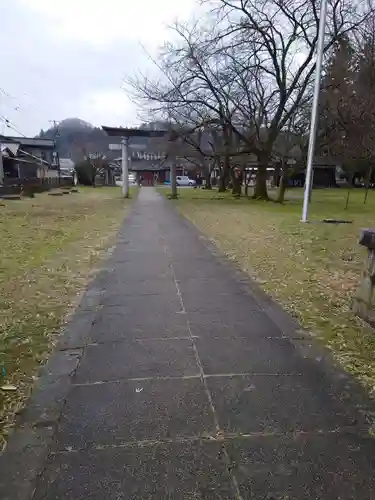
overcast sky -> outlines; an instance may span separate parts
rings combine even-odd
[[[96,125],[134,125],[138,123],[136,109],[121,88],[124,77],[132,74],[138,69],[147,70],[151,64],[142,46],[146,47],[148,52],[155,54],[159,45],[169,37],[167,26],[176,19],[187,20],[196,12],[196,0],[0,0],[0,17],[1,21],[0,40],[1,51],[0,92],[0,116],[8,118],[12,125],[25,135],[35,135],[42,128],[47,129],[50,125],[49,120],[61,120],[68,117],[78,117]],[[17,135],[10,129],[5,127],[0,119],[0,132]]]

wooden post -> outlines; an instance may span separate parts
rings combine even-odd
[[[363,246],[367,248],[367,256],[361,277],[360,284],[355,297],[353,307],[353,311],[360,317],[375,327],[375,309],[374,298],[375,276],[375,229],[367,229],[362,230],[359,243]]]

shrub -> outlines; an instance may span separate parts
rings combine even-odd
[[[85,160],[80,162],[75,165],[75,170],[77,175],[78,183],[84,185],[93,185],[95,180],[95,174],[96,174],[94,166],[92,165],[90,161]]]

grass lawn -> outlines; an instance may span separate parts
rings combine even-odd
[[[272,296],[301,321],[308,330],[330,347],[343,366],[375,392],[375,331],[351,313],[352,300],[358,283],[366,252],[358,243],[360,228],[375,226],[375,192],[370,192],[366,206],[364,204],[364,190],[353,190],[348,210],[344,210],[347,189],[313,190],[310,216],[316,221],[326,218],[350,219],[354,223],[337,225],[327,224],[300,224],[303,191],[295,189],[288,191],[286,205],[244,199],[236,200],[228,193],[223,195],[214,191],[179,189],[180,198],[174,202],[179,210],[216,243],[219,248],[249,274]],[[169,190],[160,190],[167,194]]]
[[[0,200],[0,239],[1,243],[0,270],[0,387],[14,385],[17,389],[12,391],[0,389],[0,437],[6,434],[14,419],[15,412],[23,406],[28,396],[40,364],[44,362],[56,339],[56,334],[65,316],[77,302],[98,261],[111,244],[129,205],[129,201],[122,200],[120,188],[80,188],[78,192],[60,197],[50,196],[46,193],[37,195],[36,198],[8,201]]]

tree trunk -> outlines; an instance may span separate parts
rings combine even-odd
[[[364,204],[366,204],[368,196],[369,186],[370,188],[370,183],[372,175],[373,167],[371,166],[368,171],[368,173],[366,179],[366,183],[365,187],[366,187],[364,200]]]
[[[208,172],[207,176],[206,174],[205,185],[205,189],[211,190],[212,189],[211,178],[211,172]]]
[[[227,183],[229,172],[229,157],[225,156],[222,169],[220,173],[219,186],[218,192],[225,192],[227,188]]]
[[[267,169],[269,162],[269,156],[266,154],[258,156],[258,167],[255,184],[253,198],[255,199],[268,200],[267,185]]]
[[[206,189],[212,190],[211,177],[212,170],[209,164],[205,171],[204,170],[205,176],[205,189]]]
[[[278,166],[278,190],[276,200],[276,202],[281,204],[284,203],[286,190],[288,185],[288,180],[290,173],[289,167],[288,166],[284,158]]]
[[[177,199],[177,190],[176,171],[176,166],[174,158],[171,165],[171,199]]]
[[[246,165],[245,165],[243,170],[243,174],[244,190],[244,196],[247,197],[248,197],[248,193],[249,181],[248,173],[246,170]]]
[[[224,174],[224,172],[221,172],[219,180],[219,183],[218,192],[225,192],[226,190],[226,180]]]
[[[282,173],[280,176],[281,167],[280,162],[277,162],[275,169],[273,173],[273,183],[272,181],[273,187],[277,187],[281,183],[281,179]]]
[[[355,176],[352,172],[350,175],[351,175],[350,180],[348,184],[347,197],[346,196],[345,210],[348,209],[349,204],[350,196],[353,186],[353,180]]]
[[[279,183],[278,191],[277,195],[276,202],[281,204],[284,203],[286,188],[287,190],[287,174],[283,172],[280,178]]]
[[[240,197],[241,195],[241,178],[236,175],[236,172],[234,168],[231,169],[232,190],[232,194],[237,197]]]

